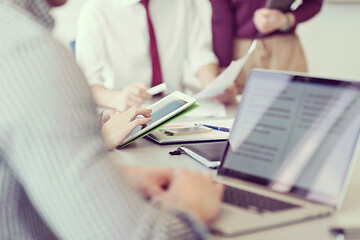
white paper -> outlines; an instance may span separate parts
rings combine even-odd
[[[254,40],[249,48],[249,49],[246,55],[238,60],[234,61],[232,61],[230,65],[210,84],[207,86],[201,91],[194,96],[198,99],[212,98],[224,92],[233,83],[246,62],[254,50],[258,41]]]

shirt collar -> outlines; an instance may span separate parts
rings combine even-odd
[[[14,4],[18,7],[28,12],[39,22],[47,28],[51,30],[54,26],[54,20],[52,16],[50,15],[50,11],[51,7],[50,6],[46,0],[4,0],[7,2],[11,2],[9,3]]]

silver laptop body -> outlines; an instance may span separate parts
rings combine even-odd
[[[329,215],[341,206],[353,166],[360,150],[359,134],[360,130],[360,82],[341,81],[285,72],[262,70],[253,70],[249,77],[223,157],[217,176],[217,181],[224,183],[226,187],[223,206],[220,216],[211,226],[213,231],[226,235],[243,234]]]

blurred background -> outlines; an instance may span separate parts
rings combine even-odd
[[[316,17],[298,26],[297,31],[304,48],[308,63],[309,73],[324,76],[360,81],[360,0],[325,0],[322,10]],[[77,19],[81,6],[87,0],[69,0],[65,6],[52,11],[57,23],[54,29],[54,34],[65,46],[69,48],[69,43],[75,39],[77,23]],[[197,0],[199,11],[207,27],[209,34],[211,34],[210,26],[211,10],[209,0]]]

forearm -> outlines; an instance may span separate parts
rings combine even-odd
[[[322,6],[323,0],[304,0],[302,4],[294,11],[292,12],[295,18],[295,25],[306,21],[310,19],[320,12]]]
[[[213,44],[214,51],[218,58],[221,67],[225,67],[229,65],[232,59],[233,44],[234,34],[235,34],[234,27],[234,18],[231,3],[229,0],[210,0],[212,7],[212,13],[213,11],[212,20]]]
[[[124,109],[118,109],[120,108],[119,103],[115,101],[115,100],[120,93],[121,95],[121,91],[117,90],[112,90],[108,89],[103,86],[99,85],[94,85],[90,87],[92,88],[91,89],[96,102],[99,107],[107,108],[111,108],[121,110],[126,110]]]
[[[206,86],[212,82],[219,74],[219,68],[218,64],[212,63],[214,64],[208,64],[200,68],[197,74],[198,79],[199,79],[203,86]]]

